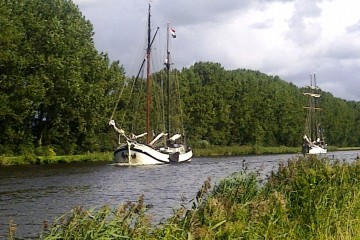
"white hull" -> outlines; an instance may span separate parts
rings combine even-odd
[[[310,146],[308,154],[325,154],[327,153],[327,149],[325,148],[323,148],[319,146],[314,145],[316,146]]]
[[[193,154],[191,150],[185,151],[183,146],[170,148],[155,149],[147,145],[135,142],[127,142],[129,143],[120,146],[115,150],[114,154],[114,158],[113,162],[116,164],[141,165],[153,165],[160,164],[179,163],[190,162]]]
[[[325,154],[327,153],[327,145],[325,144],[319,144],[319,145],[311,143],[308,143],[303,145],[302,152],[305,156],[306,154],[310,155],[314,155]]]

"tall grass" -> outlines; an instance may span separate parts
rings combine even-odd
[[[77,207],[72,210],[55,221],[54,225],[49,230],[45,229],[40,238],[49,240],[54,239],[125,239],[140,239],[148,235],[151,230],[150,219],[149,215],[145,215],[146,209],[144,202],[144,197],[141,195],[136,203],[129,202],[121,205],[117,208],[113,210],[106,206],[99,209],[86,210],[81,207]]]
[[[256,175],[252,174],[244,177],[243,173],[224,180],[214,187],[212,193],[206,200],[205,204],[193,211],[197,224],[185,230],[191,233],[194,239],[354,239],[360,235],[360,166],[358,162],[350,164],[337,161],[331,162],[327,159],[318,159],[314,157],[289,160],[287,164],[280,165],[278,171],[272,174],[264,185],[260,187]]]
[[[321,239],[351,239],[360,234],[360,166],[359,161],[351,164],[342,162],[336,160],[331,162],[327,159],[320,160],[315,157],[311,157],[308,159],[303,158],[297,161],[289,161],[288,166],[280,166],[279,171],[270,178],[264,190],[266,194],[276,191],[281,192],[286,200],[287,206],[287,211],[286,215],[290,222],[294,223],[291,229],[294,236]]]
[[[49,155],[45,155],[39,156],[32,153],[28,153],[21,156],[15,157],[10,157],[0,156],[0,166],[20,165],[35,164],[50,164],[65,163],[84,162],[107,161],[111,161],[113,157],[113,153],[107,152],[109,153],[87,153],[80,155],[69,155],[63,156]]]
[[[51,147],[46,148],[41,148],[34,151],[27,152],[21,156],[13,157],[0,155],[0,166],[35,164],[44,164],[63,163],[95,161],[112,161],[113,157],[113,153],[109,152],[105,153],[87,153],[80,155],[75,155],[57,156]],[[288,147],[284,146],[270,147],[265,147],[257,145],[249,146],[211,146],[207,144],[197,144],[198,148],[194,148],[194,156],[197,157],[231,156],[247,155],[268,154],[300,153],[301,147]],[[329,146],[328,151],[336,151],[337,147],[333,146]],[[347,148],[346,150],[352,150],[357,148]]]
[[[148,214],[142,195],[137,203],[127,203],[116,209],[112,210],[106,206],[97,210],[88,210],[77,208],[58,219],[50,229],[42,233],[41,239],[358,239],[360,235],[360,162],[348,163],[340,161],[310,157],[293,159],[284,164],[280,164],[277,172],[273,172],[262,185],[258,173],[247,173],[245,169],[228,177],[212,187],[210,178],[205,182],[192,201],[191,208],[181,206],[175,210],[173,215],[163,223],[154,224]]]

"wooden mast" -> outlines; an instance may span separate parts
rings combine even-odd
[[[151,88],[150,69],[150,63],[151,43],[151,29],[150,16],[151,18],[150,9],[151,7],[149,2],[148,15],[148,27],[147,46],[147,51],[146,55],[147,65],[147,95],[146,114],[146,134],[147,132],[146,140],[146,144],[149,144],[150,140],[150,108],[151,92]]]
[[[167,128],[168,138],[169,138],[171,133],[170,132],[170,63],[170,58],[169,43],[170,27],[170,23],[167,23],[167,51],[166,64],[165,62],[167,73]]]
[[[315,123],[316,139],[318,139],[318,138],[322,141],[324,141],[324,137],[321,124],[321,115],[319,111],[323,110],[322,109],[319,105],[320,101],[320,95],[319,91],[317,92],[319,97],[315,98],[314,101],[315,110],[319,110],[318,113],[314,113],[316,114],[315,119]],[[314,79],[314,85],[316,90],[320,90],[319,89],[316,82],[316,74],[315,71],[313,75]]]
[[[307,109],[309,109],[308,110],[305,127],[305,135],[307,135],[311,140],[312,141],[316,140],[318,138],[322,139],[322,130],[320,124],[320,120],[318,116],[317,111],[319,111],[323,109],[318,106],[318,99],[320,95],[317,90],[319,90],[316,83],[316,76],[315,71],[314,73],[309,75],[310,77],[310,85],[308,86],[309,90],[308,92],[302,93],[305,95],[309,97],[309,106],[303,107]]]

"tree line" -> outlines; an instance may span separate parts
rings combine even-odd
[[[34,151],[41,153],[49,149],[53,150],[58,154],[70,154],[99,151],[112,151],[117,143],[117,136],[109,126],[108,122],[119,94],[123,92],[113,118],[120,119],[121,126],[130,131],[141,129],[142,124],[132,125],[134,119],[143,119],[140,112],[131,110],[144,108],[139,102],[144,95],[144,81],[138,81],[136,85],[131,84],[134,79],[125,76],[125,72],[120,62],[112,62],[106,54],[96,50],[93,40],[93,27],[71,0],[54,0],[50,1],[34,0],[13,1],[0,0],[0,154],[16,155]],[[181,92],[182,117],[186,131],[188,142],[196,148],[205,142],[211,145],[301,146],[304,127],[306,98],[301,94],[304,90],[275,76],[269,76],[258,71],[244,69],[226,70],[219,63],[207,62],[197,62],[191,67],[171,71],[179,77],[179,88]],[[328,144],[339,146],[360,146],[360,102],[348,101],[334,97],[331,93],[323,92],[321,100],[323,122]],[[153,129],[160,129],[160,113],[153,112]],[[154,109],[160,105],[161,91],[155,91],[155,95],[152,104]],[[127,102],[130,93],[137,94],[137,101]],[[124,119],[124,114],[131,115],[133,119]],[[173,119],[179,123],[181,119]],[[159,88],[154,83],[153,88]]]

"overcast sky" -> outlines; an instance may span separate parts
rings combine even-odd
[[[176,30],[177,38],[172,41],[171,48],[174,63],[176,68],[189,67],[199,61],[209,61],[219,63],[227,70],[242,68],[258,70],[269,75],[277,75],[282,79],[301,87],[309,84],[309,74],[315,71],[318,85],[323,90],[331,93],[336,97],[351,100],[360,101],[360,0],[151,0],[151,7],[153,24],[160,27],[160,36],[166,36],[166,23],[170,22],[172,27]],[[124,67],[127,74],[135,74],[141,60],[141,52],[146,31],[148,0],[73,0],[83,14],[93,25],[95,34],[94,41],[97,48],[100,52],[108,53],[110,59],[114,61],[119,60]]]

